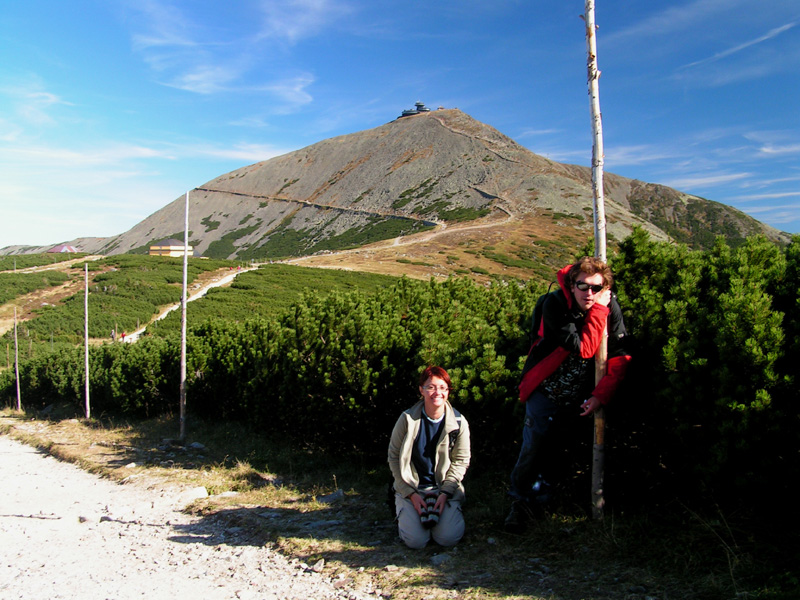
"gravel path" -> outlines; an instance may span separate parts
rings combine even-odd
[[[137,598],[181,600],[186,599],[319,599],[353,600],[361,596],[335,587],[335,582],[307,567],[263,546],[227,544],[225,527],[178,511],[187,499],[176,492],[155,492],[136,485],[122,485],[97,477],[0,434],[0,541],[0,599],[103,599],[124,600]]]

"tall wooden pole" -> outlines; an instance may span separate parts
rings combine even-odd
[[[91,419],[90,398],[90,383],[89,360],[89,330],[88,307],[88,297],[89,293],[88,280],[88,263],[85,263],[85,293],[84,312],[85,322],[84,326],[85,340],[85,407],[85,413],[86,419]]]
[[[189,207],[189,193],[187,190],[185,198],[185,221],[183,267],[182,294],[181,337],[180,392],[180,428],[179,439],[184,442],[186,435],[185,427],[186,421],[186,384],[187,372],[186,355],[187,319],[187,296],[188,264],[188,255],[189,231],[188,227]]]
[[[587,56],[587,70],[593,134],[592,171],[593,206],[595,237],[595,256],[606,262],[606,223],[604,205],[603,172],[604,158],[602,123],[599,98],[599,82],[600,72],[597,67],[596,25],[595,20],[595,0],[586,0],[584,18],[586,30]],[[594,427],[591,500],[593,518],[598,519],[603,518],[605,501],[604,496],[604,465],[605,409],[601,407],[594,412]],[[602,340],[595,357],[596,369],[595,375],[597,383],[605,375],[607,362],[607,333],[605,330]]]
[[[16,407],[17,411],[22,411],[21,400],[20,375],[19,370],[18,340],[17,327],[17,310],[15,306],[14,311],[14,334],[15,356],[15,364],[16,386],[17,402]]]

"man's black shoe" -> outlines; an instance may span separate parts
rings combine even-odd
[[[521,533],[525,531],[528,521],[532,519],[532,514],[530,510],[523,501],[517,500],[512,503],[511,509],[504,522],[504,528],[507,533]]]

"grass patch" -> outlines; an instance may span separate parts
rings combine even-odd
[[[285,182],[275,195],[279,194],[289,187],[295,183],[299,181],[300,180],[296,178]]]
[[[37,273],[0,273],[0,304],[4,304],[9,301],[17,297],[37,290],[61,285],[71,279],[68,274],[58,271],[48,270]]]
[[[552,219],[555,221],[566,220],[570,220],[585,221],[585,216],[569,213],[555,212],[552,215]]]
[[[503,253],[485,251],[483,255],[487,258],[505,266],[510,267],[524,269],[532,269],[537,265],[534,261],[523,258],[514,258]]]
[[[214,230],[218,228],[221,223],[220,221],[213,221],[210,216],[207,216],[201,220],[201,224],[203,224],[206,228],[206,233]]]
[[[344,250],[361,246],[374,242],[428,230],[434,227],[413,219],[397,218],[389,217],[385,218],[373,217],[365,225],[354,227],[342,233],[313,242],[314,236],[307,230],[297,230],[288,228],[284,223],[269,235],[267,242],[259,246],[254,245],[245,251],[239,252],[238,257],[243,260],[258,259],[279,259],[313,254],[319,252]]]
[[[237,248],[234,244],[237,240],[248,235],[254,231],[260,226],[257,222],[256,224],[249,227],[242,228],[228,233],[223,236],[218,240],[211,243],[205,251],[205,255],[210,258],[223,259],[233,255],[237,252]]]
[[[93,275],[89,290],[89,336],[95,338],[108,338],[111,330],[132,331],[139,324],[147,324],[160,307],[180,301],[183,266],[183,257],[144,256],[121,254],[89,263],[89,270]],[[84,294],[82,287],[80,292],[65,299],[61,304],[37,309],[37,317],[20,324],[20,332],[29,344],[29,348],[48,347],[54,342],[80,343],[84,332]],[[202,273],[229,266],[230,262],[188,258],[188,280],[190,284]],[[82,264],[73,268],[72,277],[83,277]],[[58,273],[52,281],[61,282],[64,274]],[[11,331],[3,336],[10,341]],[[45,273],[35,275],[40,279]]]
[[[257,317],[270,318],[278,316],[299,300],[305,291],[313,290],[315,294],[323,297],[334,290],[348,292],[356,289],[368,294],[386,286],[395,285],[397,277],[353,271],[318,269],[293,265],[273,264],[261,266],[258,270],[239,274],[229,287],[211,288],[206,296],[187,305],[187,320],[194,326],[210,319],[223,319],[231,321],[243,321]],[[151,325],[147,330],[157,335],[166,335],[180,330],[180,311],[174,311],[165,318]]]
[[[403,207],[413,200],[414,201],[429,197],[433,190],[437,182],[432,182],[430,177],[417,186],[405,190],[400,194],[399,198],[392,203],[392,208],[397,210]]]
[[[83,257],[87,253],[39,253],[37,254],[5,255],[0,256],[0,271],[19,269],[24,269],[39,266],[51,265],[70,260]]]

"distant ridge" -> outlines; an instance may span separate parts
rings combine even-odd
[[[451,231],[480,223],[495,226],[527,236],[529,245],[536,246],[537,240],[560,239],[561,244],[582,246],[593,233],[590,168],[558,163],[533,153],[495,129],[455,109],[419,110],[376,128],[324,140],[311,146],[227,173],[199,186],[190,193],[190,242],[203,256],[249,260],[308,256],[402,237],[408,241],[431,232]],[[705,248],[720,234],[735,244],[745,236],[760,233],[775,241],[787,242],[789,237],[731,207],[668,188],[606,173],[605,188],[609,238],[621,240],[636,226],[643,227],[656,239],[669,239]],[[183,195],[127,231],[111,238],[83,238],[66,242],[89,253],[143,252],[154,241],[172,237],[183,239]],[[3,249],[4,253],[42,251],[37,248],[16,246]]]

